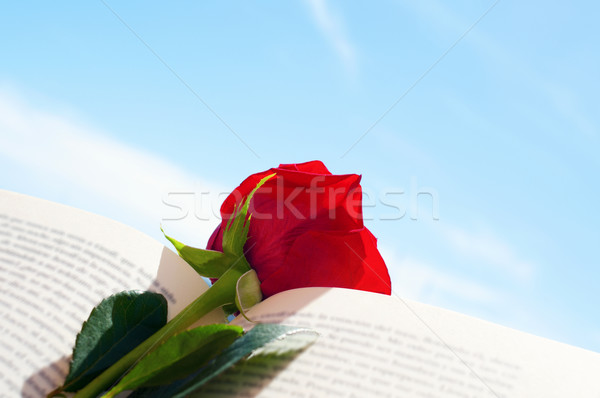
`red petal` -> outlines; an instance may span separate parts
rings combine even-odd
[[[220,224],[213,232],[211,236],[208,241],[206,249],[209,250],[219,251],[223,252],[222,245],[223,232],[222,229],[222,224]]]
[[[295,164],[280,164],[279,169],[293,170],[302,172],[306,173],[321,174],[331,175],[331,173],[321,161],[315,160],[317,161],[312,161],[303,163]]]
[[[367,228],[344,234],[339,234],[317,231],[309,231],[296,239],[284,262],[278,270],[265,279],[258,278],[262,281],[261,288],[266,297],[282,291],[295,288],[316,286],[325,287],[338,287],[355,289],[387,294],[391,294],[391,284],[387,268],[376,246],[376,240]]]

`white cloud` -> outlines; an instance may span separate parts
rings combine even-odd
[[[184,204],[183,197],[175,198],[167,196],[172,192],[223,192],[215,184],[202,181],[158,155],[129,146],[91,127],[75,121],[71,118],[50,113],[31,106],[14,93],[0,90],[0,154],[3,163],[9,165],[11,174],[27,175],[28,180],[23,183],[34,188],[35,195],[43,197],[77,198],[74,202],[82,203],[82,207],[134,225],[157,237],[159,233],[158,226],[162,218],[181,216],[183,211],[189,210],[188,216],[183,220],[170,224],[177,233],[176,237],[194,236],[194,241],[205,242],[218,220],[207,211],[202,214],[213,220],[200,222],[193,217],[192,196],[188,196]],[[178,210],[163,203],[163,198],[178,203],[185,209]],[[57,195],[42,191],[44,186],[61,192]]]
[[[588,139],[596,139],[600,130],[594,120],[585,112],[580,104],[583,103],[575,93],[563,84],[550,80],[541,74],[538,69],[525,60],[524,56],[519,56],[485,33],[483,29],[472,29],[462,41],[474,47],[481,53],[493,59],[495,64],[506,76],[510,76],[511,80],[515,80],[515,76],[520,76],[522,82],[533,87],[535,93],[541,93],[555,112],[569,122]],[[448,41],[449,33],[457,38],[477,20],[467,20],[456,13],[444,3],[434,0],[414,2],[406,2],[405,4],[427,19],[432,29],[439,33],[440,40]],[[545,129],[548,117],[547,112],[538,116],[539,122]],[[482,8],[481,13],[487,10]],[[530,115],[535,112],[529,111]],[[493,8],[490,12],[495,12]],[[481,25],[484,26],[483,19]]]
[[[326,38],[331,44],[342,61],[348,73],[355,75],[357,66],[356,63],[356,52],[353,46],[347,38],[343,24],[340,18],[330,10],[325,0],[306,0],[309,6],[313,17],[319,28]]]
[[[451,269],[443,270],[437,264],[429,263],[416,256],[400,254],[394,247],[379,246],[380,251],[388,266],[392,283],[393,292],[400,297],[444,308],[506,326],[540,335],[547,335],[548,325],[538,316],[531,316],[535,312],[528,303],[527,297],[523,297],[519,291],[492,281],[485,283],[466,276],[459,275]]]
[[[598,128],[591,119],[587,116],[583,110],[585,108],[573,91],[564,86],[552,83],[546,83],[541,85],[545,90],[554,107],[558,110],[563,117],[571,122],[576,128],[576,130],[584,134],[588,139],[595,139],[598,135]]]
[[[427,263],[409,256],[398,257],[394,251],[381,246],[380,250],[388,266],[394,293],[404,298],[408,298],[417,301],[422,301],[446,307],[458,306],[465,302],[494,304],[502,301],[501,294],[488,286],[444,272]]]
[[[461,254],[477,261],[483,266],[489,266],[494,267],[514,278],[518,281],[527,281],[532,278],[535,268],[533,264],[519,257],[512,247],[504,241],[488,232],[474,233],[469,233],[461,229],[454,227],[447,227],[441,229],[443,235],[450,244],[452,248]]]

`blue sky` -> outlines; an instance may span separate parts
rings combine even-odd
[[[224,195],[249,174],[280,164],[321,159],[333,173],[362,173],[368,226],[374,233],[392,274],[394,291],[399,295],[460,311],[525,331],[600,351],[598,226],[600,214],[596,206],[598,194],[600,103],[598,4],[577,1],[566,4],[498,2],[385,1],[373,3],[318,0],[274,3],[220,2],[154,2],[16,3],[4,6],[0,18],[0,187],[90,210],[124,222],[160,239],[160,220],[174,235],[201,246],[218,221],[214,215]],[[180,204],[188,213],[184,215],[163,202]]]

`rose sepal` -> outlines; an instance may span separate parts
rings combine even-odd
[[[246,320],[251,321],[246,314],[246,311],[263,300],[263,295],[260,286],[260,281],[255,270],[251,269],[242,275],[238,280],[236,284],[236,298],[235,303],[238,310]]]
[[[250,202],[255,192],[267,181],[276,175],[273,173],[261,179],[254,189],[250,193],[247,197],[243,205],[238,209],[234,207],[234,217],[230,218],[226,225],[223,236],[223,251],[206,250],[193,247],[184,244],[166,234],[161,225],[161,230],[167,240],[171,242],[179,255],[200,275],[204,277],[216,279],[220,278],[225,271],[230,267],[232,263],[245,255],[244,250],[244,246],[247,240],[251,215],[248,214]]]
[[[227,269],[230,263],[223,252],[201,249],[185,245],[177,240],[167,235],[161,225],[161,230],[166,239],[172,243],[180,257],[184,260],[200,275],[207,278],[220,278]]]

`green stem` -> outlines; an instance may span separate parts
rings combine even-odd
[[[240,276],[247,271],[241,267],[232,266],[229,270],[225,272],[217,282],[204,293],[196,299],[163,327],[98,376],[85,387],[75,394],[74,398],[94,398],[104,391],[133,367],[138,360],[164,341],[177,333],[186,329],[202,317],[215,309],[227,304],[235,302],[236,288],[236,283]]]

